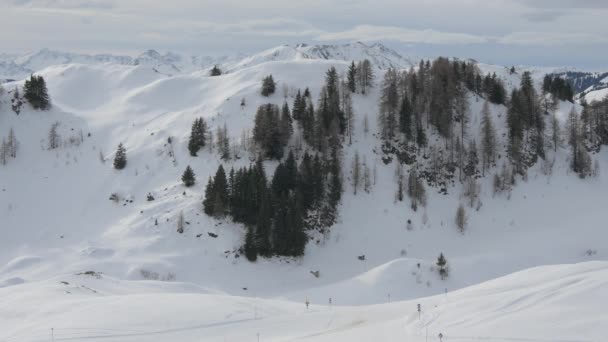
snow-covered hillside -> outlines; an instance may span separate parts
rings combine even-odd
[[[410,301],[376,304],[372,306],[344,306],[339,303],[306,306],[301,302],[232,296],[210,293],[203,288],[181,283],[138,282],[117,280],[103,275],[60,275],[44,282],[0,289],[2,319],[0,323],[0,337],[4,341],[200,341],[347,341],[437,341],[440,333],[445,341],[469,342],[474,341],[559,341],[580,342],[603,341],[606,333],[605,323],[608,317],[604,306],[608,299],[605,289],[608,284],[608,266],[606,262],[591,262],[582,264],[539,267],[454,292]],[[417,305],[422,309],[418,314]]]
[[[107,64],[148,66],[162,74],[169,75],[187,74],[197,71],[207,71],[216,64],[226,71],[232,71],[266,62],[277,61],[289,61],[301,59],[316,59],[349,61],[356,61],[368,59],[377,67],[381,69],[394,68],[408,68],[418,62],[401,55],[395,51],[379,43],[369,45],[358,42],[353,44],[335,45],[313,45],[299,44],[295,46],[284,45],[248,56],[240,55],[215,57],[198,55],[187,55],[170,52],[163,54],[155,50],[148,50],[135,57],[120,55],[101,54],[93,55],[81,54],[43,49],[37,52],[20,55],[16,54],[0,54],[0,79],[21,79],[44,68],[64,64],[77,64],[94,65]]]
[[[552,175],[546,176],[537,163],[509,194],[493,195],[491,176],[481,180],[481,209],[470,209],[467,233],[462,234],[454,227],[454,212],[461,199],[461,184],[450,188],[446,196],[429,187],[427,207],[414,213],[406,202],[395,202],[395,163],[385,164],[380,159],[375,116],[378,111],[379,90],[377,85],[364,95],[354,94],[355,130],[353,144],[344,148],[345,175],[356,151],[377,169],[377,180],[371,192],[354,195],[346,184],[338,221],[326,236],[314,235],[301,259],[273,258],[250,263],[237,252],[244,240],[244,228],[227,220],[214,220],[200,210],[205,184],[222,162],[216,152],[205,151],[192,158],[186,149],[193,119],[204,116],[213,131],[226,123],[233,141],[238,143],[243,131],[250,131],[259,104],[291,102],[296,89],[310,88],[315,104],[327,69],[333,65],[344,74],[352,59],[373,58],[378,83],[386,66],[409,68],[409,61],[377,46],[352,45],[345,47],[280,47],[226,64],[227,74],[209,78],[207,69],[163,73],[152,61],[165,60],[167,66],[180,57],[149,52],[136,63],[75,63],[69,60],[37,70],[46,80],[53,106],[50,111],[36,111],[26,104],[18,116],[11,110],[10,101],[14,87],[23,85],[23,80],[6,83],[0,101],[0,138],[5,138],[12,127],[20,144],[17,158],[0,167],[0,282],[0,340],[48,340],[48,329],[55,327],[59,338],[91,341],[113,335],[115,340],[171,340],[247,341],[262,333],[261,341],[307,339],[314,341],[365,340],[381,336],[387,341],[410,339],[423,341],[426,326],[434,336],[442,330],[456,342],[489,337],[497,341],[523,339],[534,341],[599,341],[606,328],[598,325],[605,316],[606,263],[592,260],[608,260],[605,195],[608,191],[608,171],[596,178],[582,180],[570,171],[568,149],[558,148]],[[492,105],[493,120],[497,124],[503,160],[506,141],[506,107]],[[128,165],[123,171],[112,169],[113,152],[121,141],[127,147]],[[507,67],[481,66],[483,72],[496,72],[508,86],[519,84],[519,74],[510,74]],[[479,132],[482,99],[470,94],[471,130]],[[277,82],[277,92],[268,98],[259,95],[261,79],[271,73]],[[447,256],[451,273],[445,281],[439,277],[434,263],[440,252]],[[56,121],[63,143],[59,149],[47,150],[49,129]],[[188,164],[195,170],[198,184],[186,189],[179,179]],[[223,162],[228,168],[250,165],[250,157],[243,153],[240,159]],[[573,104],[561,102],[556,113],[563,125]],[[608,170],[608,155],[605,149],[593,156],[602,170]],[[184,234],[175,232],[180,211],[187,222]],[[424,303],[423,319],[417,321],[416,302]],[[476,286],[491,279],[530,268],[534,269]],[[99,278],[76,274],[88,271],[102,274]],[[370,132],[364,133],[364,117],[370,118]],[[527,321],[538,315],[545,318],[536,325]],[[115,192],[122,199],[117,203],[107,199]],[[413,301],[381,305],[389,299]],[[302,303],[307,299],[314,304],[308,312]],[[594,316],[586,320],[574,320],[580,315]],[[269,173],[277,162],[266,162]],[[154,194],[155,201],[145,200],[148,193]],[[332,297],[333,307],[324,306]],[[551,267],[545,265],[583,263]]]

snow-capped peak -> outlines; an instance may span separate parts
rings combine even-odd
[[[20,55],[4,54],[0,57],[0,78],[23,78],[32,73],[53,65],[76,63],[91,65],[106,63],[124,65],[142,65],[151,67],[160,73],[172,74],[188,73],[207,69],[216,64],[220,64],[224,70],[233,71],[267,62],[288,61],[294,61],[304,59],[315,59],[345,61],[359,61],[367,58],[377,69],[398,68],[408,68],[414,64],[411,59],[380,43],[368,44],[360,42],[346,44],[334,45],[320,45],[298,44],[293,46],[289,45],[282,45],[257,53],[246,56],[240,55],[216,57],[197,55],[187,55],[171,52],[162,53],[154,49],[150,49],[135,57],[123,55],[101,54],[87,54],[57,51],[45,48],[35,52]]]

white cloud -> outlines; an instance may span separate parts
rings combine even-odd
[[[545,32],[515,32],[505,35],[497,40],[498,43],[508,45],[528,45],[552,47],[556,46],[596,45],[608,43],[608,37],[591,33],[581,33]]]
[[[13,5],[20,7],[43,8],[70,9],[109,9],[114,8],[114,4],[112,0],[13,0]]]
[[[431,29],[420,30],[389,26],[359,25],[352,29],[345,31],[324,33],[315,38],[320,41],[343,40],[355,40],[366,41],[391,40],[406,43],[443,44],[480,44],[488,42],[488,38],[483,36],[461,33],[444,32]]]

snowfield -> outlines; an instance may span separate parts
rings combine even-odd
[[[548,155],[555,163],[549,177],[536,164],[509,194],[492,195],[492,177],[481,179],[481,209],[467,208],[469,224],[463,235],[454,226],[454,215],[463,191],[458,183],[444,195],[428,187],[428,206],[413,213],[407,201],[395,202],[395,162],[385,165],[380,159],[376,125],[379,91],[377,85],[366,94],[352,96],[356,119],[353,145],[344,147],[345,184],[355,151],[378,171],[372,192],[355,195],[347,184],[340,209],[340,219],[327,236],[313,235],[302,259],[272,258],[250,263],[237,252],[244,240],[244,228],[227,220],[218,221],[203,214],[201,202],[206,183],[221,162],[217,153],[206,150],[191,158],[186,147],[193,119],[204,116],[213,131],[226,124],[233,142],[238,142],[243,131],[252,129],[256,108],[266,102],[292,104],[296,89],[308,87],[316,102],[325,72],[331,65],[345,73],[352,58],[376,56],[376,85],[387,65],[409,68],[408,59],[377,48],[324,47],[333,55],[318,54],[318,47],[302,46],[290,48],[281,47],[225,64],[230,73],[210,78],[206,69],[170,75],[150,64],[100,63],[47,65],[37,72],[46,79],[53,107],[49,112],[38,112],[26,105],[18,116],[9,107],[13,90],[23,80],[3,84],[5,91],[0,97],[0,141],[13,128],[20,144],[17,158],[0,167],[0,341],[49,341],[52,328],[56,341],[257,341],[309,341],[426,341],[436,341],[440,331],[446,341],[605,341],[608,330],[608,259],[606,196],[608,189],[608,155],[605,150],[591,156],[603,170],[598,178],[581,180],[570,171],[567,145]],[[491,105],[498,133],[503,164],[506,139],[506,107]],[[506,67],[481,65],[483,72],[496,72],[508,87],[519,83],[519,74],[510,75]],[[122,172],[112,168],[113,153],[120,141],[127,147],[128,165]],[[479,132],[482,99],[470,95],[471,132]],[[271,73],[277,82],[277,92],[268,99],[259,95],[261,79]],[[56,121],[64,144],[57,150],[46,149],[49,129]],[[434,264],[441,251],[447,258],[451,276],[441,281]],[[179,178],[188,164],[194,169],[198,184],[186,190]],[[229,168],[248,165],[252,161],[245,152],[224,165]],[[570,110],[580,106],[562,102],[556,113],[563,125]],[[176,233],[176,221],[181,210],[187,222],[184,234]],[[369,117],[371,132],[363,133],[363,117]],[[277,162],[266,162],[267,173],[271,173]],[[118,204],[108,199],[113,192],[120,197]],[[155,201],[145,201],[148,193],[154,194]],[[420,320],[416,308],[418,302],[422,305]]]
[[[2,317],[0,324],[2,341],[49,341],[53,335],[55,341],[260,341],[424,341],[436,341],[440,332],[446,341],[494,341],[571,342],[604,341],[606,332],[605,323],[608,319],[605,304],[608,300],[608,262],[588,262],[580,264],[538,267],[450,293],[408,301],[385,303],[368,306],[312,305],[289,301],[215,294],[189,284],[136,281],[122,281],[102,275],[69,275],[56,277],[43,282],[0,289]],[[422,311],[416,311],[419,303]]]

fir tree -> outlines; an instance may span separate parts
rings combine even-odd
[[[34,109],[44,110],[48,110],[51,106],[49,97],[48,92],[44,78],[41,76],[36,76],[32,74],[29,80],[26,80],[24,86],[24,96],[27,101],[31,104]]]
[[[270,191],[264,188],[261,198],[257,221],[255,239],[256,246],[259,256],[268,257],[272,255],[272,250],[270,238],[272,227],[272,197]]]
[[[196,181],[194,172],[193,171],[189,165],[188,165],[183,174],[181,178],[182,181],[186,187],[189,187],[194,185]]]
[[[486,171],[494,161],[496,153],[496,132],[492,120],[488,102],[485,102],[482,109],[481,130],[482,154],[482,170],[484,177]]]
[[[347,76],[347,80],[348,88],[350,92],[355,93],[356,91],[357,68],[354,61],[353,60],[348,70]]]
[[[222,165],[220,165],[217,171],[213,181],[214,198],[213,205],[213,215],[216,217],[224,217],[227,212],[229,208],[228,189],[228,184],[226,174],[224,169]]]
[[[230,139],[228,133],[228,129],[226,124],[222,127],[217,127],[217,143],[218,151],[220,154],[221,159],[225,161],[230,159]]]
[[[274,94],[276,88],[276,84],[274,80],[272,75],[268,75],[263,79],[262,84],[261,94],[266,97],[270,96],[270,95]]]
[[[210,76],[218,76],[222,74],[222,72],[220,68],[216,65],[214,65],[210,72]]]
[[[578,174],[580,178],[584,178],[590,175],[592,166],[591,159],[582,141],[581,125],[579,116],[573,106],[568,118],[568,142],[571,147],[572,156],[571,161],[571,169]]]
[[[120,143],[117,148],[113,163],[114,168],[119,170],[124,169],[127,163],[126,150],[122,143]]]
[[[406,141],[412,141],[413,136],[412,121],[413,110],[409,100],[407,96],[403,96],[399,112],[399,131],[405,135]]]
[[[361,165],[358,151],[355,151],[355,153],[352,164],[351,173],[351,180],[353,188],[354,193],[356,196],[358,188],[360,187],[362,175],[361,169]]]
[[[442,252],[440,255],[437,260],[436,265],[437,265],[439,269],[438,270],[440,276],[443,281],[448,275],[448,272],[447,261]]]
[[[203,118],[198,118],[194,120],[192,125],[190,139],[189,138],[188,148],[191,156],[197,156],[197,153],[200,149],[205,147],[207,139],[208,132],[207,131],[207,125]]]
[[[247,259],[251,262],[255,262],[257,259],[258,253],[255,240],[255,230],[254,226],[248,226],[246,229],[246,234],[244,248],[244,252]]]
[[[479,163],[477,147],[475,140],[471,140],[469,143],[467,161],[464,172],[467,177],[471,177],[477,174],[478,170],[477,167]]]
[[[561,130],[559,121],[556,114],[557,113],[553,113],[551,119],[551,139],[554,150],[555,153],[561,142]]]
[[[214,206],[215,192],[213,179],[214,178],[210,177],[207,184],[205,191],[205,194],[203,202],[203,207],[205,214],[209,215],[209,216],[213,215],[214,211]]]
[[[257,111],[255,118],[253,133],[253,139],[264,152],[265,157],[272,159],[281,159],[284,151],[284,147],[287,142],[283,140],[289,135],[282,132],[281,128],[282,128],[278,105],[268,103],[260,106]],[[283,127],[287,127],[287,123],[284,123]]]
[[[296,257],[304,255],[305,246],[308,240],[307,236],[304,230],[304,224],[303,217],[304,215],[302,206],[297,194],[288,198],[288,204],[287,226],[289,227],[288,242],[288,250],[286,254],[292,256]]]
[[[290,110],[286,101],[282,107],[280,120],[279,122],[280,128],[281,143],[283,146],[287,145],[293,133],[293,129],[292,118]]]

